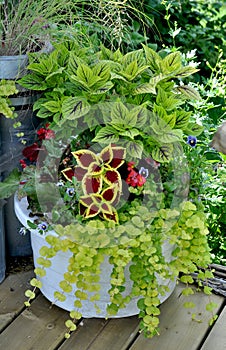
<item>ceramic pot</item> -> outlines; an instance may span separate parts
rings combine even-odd
[[[63,309],[70,311],[74,309],[74,299],[75,301],[74,293],[76,290],[76,286],[71,293],[66,293],[67,299],[63,302],[55,301],[54,294],[56,290],[61,290],[58,286],[59,282],[63,280],[63,276],[67,269],[68,261],[71,255],[70,251],[64,252],[59,251],[51,260],[52,262],[52,266],[46,269],[46,276],[37,278],[42,282],[41,292],[47,299]],[[85,318],[96,317],[107,317],[106,308],[110,301],[109,298],[108,291],[110,288],[110,283],[112,266],[108,261],[107,257],[101,266],[100,285],[101,285],[100,294],[100,300],[97,301],[96,304],[100,312],[97,313],[94,303],[84,299],[82,308],[79,310]],[[42,246],[48,246],[45,240],[45,234],[41,235],[37,230],[31,230],[31,240],[35,267],[38,267],[37,260],[39,256],[39,251]],[[16,195],[14,199],[15,203],[14,205],[16,214],[18,218],[25,227],[27,227],[27,220],[32,220],[27,209],[28,204],[26,198],[19,201]],[[126,317],[138,314],[139,310],[137,306],[137,302],[141,297],[135,297],[126,306],[125,308],[119,310],[118,314],[113,317]],[[171,294],[175,287],[176,282],[169,279],[164,280],[157,276],[158,281],[169,287],[169,291],[164,296],[160,296],[160,303],[164,302]],[[125,292],[129,294],[132,287],[132,282],[129,277],[129,265],[125,271],[126,282],[125,284],[126,290]],[[168,262],[171,258],[172,246],[164,242],[163,250],[165,258]],[[53,231],[47,233],[55,235],[57,234]]]

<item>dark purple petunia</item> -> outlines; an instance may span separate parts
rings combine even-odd
[[[197,138],[194,136],[188,136],[187,141],[187,145],[188,143],[191,147],[195,147],[197,142]]]

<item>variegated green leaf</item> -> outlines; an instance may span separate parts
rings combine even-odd
[[[110,65],[105,62],[100,62],[96,64],[92,70],[94,75],[100,77],[102,82],[105,83],[110,79]]]
[[[186,98],[197,100],[201,100],[201,97],[198,91],[192,87],[187,85],[181,85],[183,86],[179,86],[175,89],[178,91],[183,94]]]
[[[118,131],[114,128],[110,126],[105,126],[107,127],[102,127],[97,133],[95,137],[92,141],[94,142],[105,143],[103,144],[117,143],[119,139],[119,135]]]
[[[191,116],[192,112],[187,112],[183,110],[178,110],[175,112],[176,116],[175,128],[180,129],[185,129],[187,126]]]
[[[163,134],[158,134],[156,137],[156,139],[158,142],[167,144],[170,143],[178,142],[182,141],[183,137],[183,133],[182,130],[178,129],[171,129],[171,131],[170,128],[167,131],[166,129],[161,133]]]
[[[192,122],[190,122],[187,126],[185,130],[185,132],[187,135],[198,136],[203,132],[204,128],[204,127],[196,123]]]
[[[56,113],[61,112],[61,102],[60,100],[56,101],[52,100],[53,101],[48,101],[42,104],[42,106],[48,110],[49,111],[55,114]]]
[[[118,130],[121,131],[135,127],[137,123],[137,116],[139,116],[135,113],[130,113],[130,112],[127,108],[122,102],[118,102],[113,105],[113,108],[111,113],[111,117],[112,121],[111,120],[111,125]]]
[[[173,145],[171,144],[164,144],[166,145],[161,145],[160,147],[156,146],[153,150],[152,153],[152,158],[156,161],[160,163],[167,163],[172,159],[173,151]]]
[[[152,94],[156,94],[156,91],[155,86],[157,85],[150,83],[146,83],[144,84],[143,84],[139,86],[133,90],[133,95],[144,94],[150,93]]]
[[[182,65],[181,60],[181,56],[180,52],[173,52],[168,55],[160,62],[161,72],[164,74],[172,74],[170,73],[176,72],[180,69]]]
[[[130,142],[130,141],[126,143],[126,150],[127,154],[128,154],[132,157],[136,158],[141,159],[143,150],[143,146],[142,142],[140,143],[136,141],[137,142]]]
[[[174,76],[178,78],[183,78],[191,75],[199,71],[200,70],[191,66],[187,66],[182,68],[174,75]]]
[[[176,117],[174,113],[168,114],[164,108],[161,105],[159,106],[155,104],[154,105],[154,110],[153,108],[154,113],[156,113],[158,117],[162,119],[165,123],[166,124],[172,128],[174,127],[176,119]]]
[[[129,137],[127,138],[133,139],[140,134],[139,130],[134,128],[132,129],[125,130],[120,132],[120,136]]]
[[[161,65],[162,59],[159,55],[158,53],[157,53],[151,48],[145,45],[142,45],[144,49],[147,63],[154,72],[160,73],[161,71]]]
[[[115,85],[110,81],[108,82],[107,82],[103,84],[100,82],[99,84],[95,84],[94,88],[95,90],[90,92],[90,94],[95,95],[97,95],[105,93],[111,89]]]
[[[129,52],[122,57],[121,59],[121,63],[122,63],[124,67],[128,66],[129,64],[135,61],[137,62],[138,66],[142,66],[144,64],[143,51],[142,49],[138,49],[140,50],[136,50]]]
[[[171,93],[168,93],[159,86],[158,89],[158,93],[157,95],[156,102],[158,105],[163,107],[164,109],[169,111],[174,109],[176,108],[184,102],[180,97],[180,99],[176,98],[176,95]]]
[[[65,99],[62,104],[62,111],[63,117],[67,119],[72,120],[79,118],[82,116],[86,115],[89,111],[90,110],[90,106],[86,99],[78,97],[69,97]]]

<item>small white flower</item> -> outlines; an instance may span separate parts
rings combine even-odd
[[[145,178],[147,178],[149,176],[149,172],[147,168],[141,167],[139,171],[139,174]]]
[[[24,236],[30,231],[25,227],[21,227],[19,230],[19,234],[22,236]]]
[[[56,186],[59,187],[63,187],[64,186],[64,182],[62,180],[58,182],[57,182]]]

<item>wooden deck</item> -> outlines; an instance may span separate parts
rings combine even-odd
[[[67,312],[55,306],[51,307],[49,302],[40,294],[36,298],[29,309],[24,307],[24,292],[29,286],[29,281],[34,272],[26,271],[14,274],[10,274],[0,286],[0,350],[124,350],[226,350],[226,305],[225,298],[221,295],[212,294],[211,301],[218,303],[218,310],[219,318],[212,328],[208,326],[209,313],[204,309],[209,297],[200,292],[191,298],[197,305],[195,311],[201,322],[191,320],[191,311],[182,307],[187,298],[181,295],[181,285],[177,286],[171,297],[161,306],[160,327],[161,336],[156,336],[151,339],[146,339],[139,332],[139,321],[136,316],[126,318],[106,320],[102,319],[84,319],[78,324],[78,328],[69,339],[64,339],[65,329],[64,321],[69,318]]]

